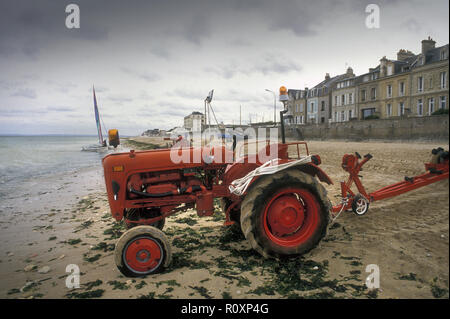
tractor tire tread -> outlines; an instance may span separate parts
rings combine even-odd
[[[321,207],[322,216],[325,218],[325,224],[314,245],[297,254],[303,254],[311,250],[319,243],[322,238],[326,236],[329,228],[330,212],[332,206],[330,201],[327,196],[327,191],[314,177],[301,171],[297,168],[291,168],[271,175],[262,176],[251,185],[241,205],[241,227],[244,235],[250,244],[252,248],[266,258],[275,258],[279,259],[285,256],[281,254],[268,249],[270,248],[261,246],[256,237],[255,233],[254,224],[252,220],[254,214],[253,210],[255,202],[260,195],[261,197],[265,189],[265,188],[277,180],[283,178],[291,178],[303,184],[309,185],[315,192]]]
[[[162,264],[160,268],[167,268],[170,264],[172,259],[172,255],[171,246],[169,241],[165,234],[159,229],[155,227],[151,226],[136,226],[123,233],[116,244],[114,254],[115,261],[116,265],[122,273],[128,276],[140,276],[133,273],[124,265],[122,255],[125,248],[129,241],[136,237],[143,235],[149,235],[158,240],[162,246],[165,251],[165,259]]]

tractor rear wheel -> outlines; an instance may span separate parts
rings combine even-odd
[[[327,197],[325,188],[313,177],[295,169],[287,169],[274,174],[260,177],[251,187],[241,205],[241,228],[246,238],[254,249],[266,258],[270,257],[279,258],[285,256],[292,256],[304,254],[314,248],[326,234],[331,204]]]
[[[172,256],[170,243],[164,233],[160,230],[152,226],[136,226],[124,233],[120,238],[115,247],[115,261],[118,268],[125,276],[133,277],[137,277],[159,272],[170,264]]]

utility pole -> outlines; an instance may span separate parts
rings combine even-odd
[[[241,121],[241,117],[242,113],[241,110],[242,106],[240,104],[240,118],[239,125],[241,126],[242,125]]]
[[[274,125],[276,125],[276,93],[268,89],[265,89],[266,91],[271,92],[274,96]]]

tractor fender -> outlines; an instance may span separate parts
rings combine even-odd
[[[314,177],[316,177],[322,182],[326,183],[330,185],[334,183],[331,179],[323,170],[313,163],[306,163],[302,164],[289,168],[290,169],[296,169]],[[226,176],[227,184],[229,184],[236,178],[244,176],[251,171],[258,167],[253,167],[246,165],[240,166],[228,167],[228,171],[226,172]],[[260,176],[255,176],[244,193],[245,194],[252,185],[258,180]]]
[[[329,176],[318,166],[313,163],[306,163],[306,164],[295,166],[294,169],[297,169],[310,175],[313,176],[317,177],[320,181],[329,184],[327,185],[331,185],[334,183],[333,182]]]

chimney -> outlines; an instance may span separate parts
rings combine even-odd
[[[387,63],[388,61],[385,55],[381,60],[380,58],[380,75],[381,77],[386,76],[387,70]]]
[[[435,43],[436,43],[429,35],[428,39],[422,40],[422,51],[421,53],[425,55],[428,50],[436,48],[435,47]]]
[[[326,73],[325,78],[325,80],[329,80],[330,78],[330,77],[329,73]]]
[[[353,77],[354,76],[353,69],[350,67],[348,67],[346,73],[346,75]]]
[[[404,61],[409,58],[415,56],[411,51],[403,49],[400,49],[397,54],[397,60],[400,61]]]

